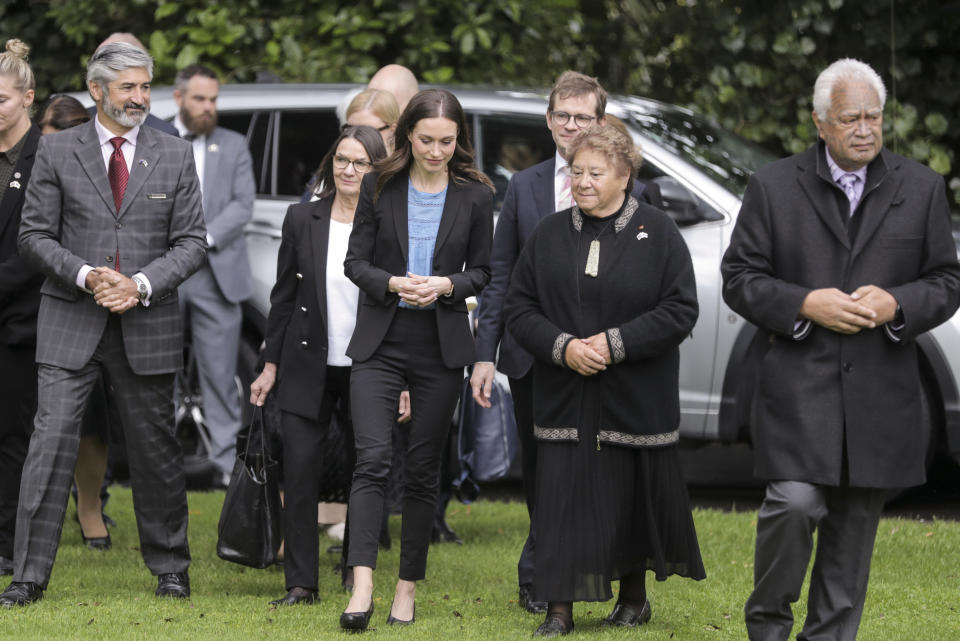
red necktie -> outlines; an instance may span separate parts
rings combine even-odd
[[[126,162],[123,154],[121,148],[125,141],[124,137],[114,137],[109,140],[114,145],[114,150],[110,157],[108,175],[115,204],[118,214],[120,209],[127,184],[129,175]],[[115,256],[115,270],[119,272],[119,249]]]

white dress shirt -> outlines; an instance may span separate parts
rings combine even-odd
[[[554,186],[555,204],[554,211],[559,211],[567,208],[573,205],[572,192],[572,183],[569,202],[562,202],[563,198],[564,184],[566,179],[569,174],[569,168],[566,159],[557,151],[555,154],[555,163]]]
[[[114,152],[114,147],[111,141],[116,135],[104,127],[95,115],[94,124],[98,137],[106,171],[109,176],[110,159]],[[127,167],[128,175],[132,174],[133,168],[133,163],[140,126],[138,125],[128,131],[122,136],[125,140],[120,149]],[[89,293],[93,293],[85,286],[86,277],[94,268],[88,264],[84,264],[80,269],[75,282],[77,287]],[[136,276],[142,278],[147,288],[147,295],[142,302],[145,306],[149,306],[149,300],[152,293],[152,288],[148,278],[139,271]]]

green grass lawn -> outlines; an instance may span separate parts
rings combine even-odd
[[[218,560],[215,553],[216,528],[224,493],[190,493],[190,540],[194,561],[190,569],[193,597],[185,601],[154,598],[155,581],[140,559],[129,490],[115,488],[109,511],[120,525],[112,531],[114,549],[104,554],[83,548],[77,524],[68,519],[49,588],[40,604],[0,611],[0,641],[80,639],[176,639],[180,641],[344,638],[337,620],[348,599],[332,569],[336,558],[321,553],[321,604],[273,609],[267,602],[284,594],[282,569],[252,570]],[[431,547],[427,579],[418,586],[417,623],[409,629],[385,625],[398,566],[399,546],[380,554],[375,595],[376,609],[367,637],[390,639],[527,639],[542,619],[521,611],[516,604],[516,560],[525,535],[526,511],[521,503],[478,502],[471,506],[451,505],[448,520],[467,543],[462,547],[447,544]],[[876,541],[870,589],[858,639],[884,641],[952,641],[960,638],[960,522],[883,519]],[[677,578],[647,585],[653,608],[653,622],[640,630],[604,630],[598,625],[613,603],[576,604],[574,638],[674,640],[746,639],[741,610],[751,587],[755,514],[697,510],[695,518],[708,577],[703,583]],[[399,541],[399,517],[390,520],[395,543]],[[798,605],[795,614],[801,622],[805,610]],[[332,542],[321,537],[322,550]]]

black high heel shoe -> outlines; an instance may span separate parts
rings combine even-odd
[[[363,631],[367,629],[370,620],[374,611],[374,604],[371,597],[371,603],[367,611],[363,612],[342,612],[340,619],[340,627],[345,630],[356,631]]]
[[[395,618],[392,614],[392,609],[393,605],[391,602],[391,607],[386,622],[390,625],[395,625],[402,626],[409,625],[415,622],[415,603],[414,605],[412,618],[409,620],[403,620]]]
[[[104,551],[110,550],[112,546],[112,539],[108,530],[106,537],[87,537],[83,532],[82,525],[81,527],[81,536],[84,543],[87,548],[95,550]]]

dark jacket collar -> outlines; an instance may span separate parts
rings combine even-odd
[[[899,187],[899,176],[891,177],[899,167],[899,157],[883,148],[867,168],[867,178],[858,207],[854,215],[859,217],[856,248],[851,242],[845,221],[849,215],[848,211],[843,211],[839,204],[844,199],[838,199],[837,194],[842,194],[842,190],[833,180],[826,158],[825,143],[821,140],[796,157],[796,165],[798,172],[798,181],[816,213],[841,244],[857,253],[874,232],[882,219]]]
[[[25,136],[25,141],[21,150],[9,183],[4,186],[3,197],[0,201],[0,232],[1,234],[12,219],[16,218],[15,213],[19,211],[22,205],[37,149],[41,135],[39,128],[34,124],[30,128]],[[12,182],[18,183],[19,187],[9,187]]]
[[[614,224],[614,230],[617,234],[624,229],[640,205],[634,196],[631,195],[626,198],[624,207],[623,205],[621,211]],[[583,221],[583,215],[579,208],[575,203],[571,209],[571,221],[575,230],[579,232],[582,231]]]

